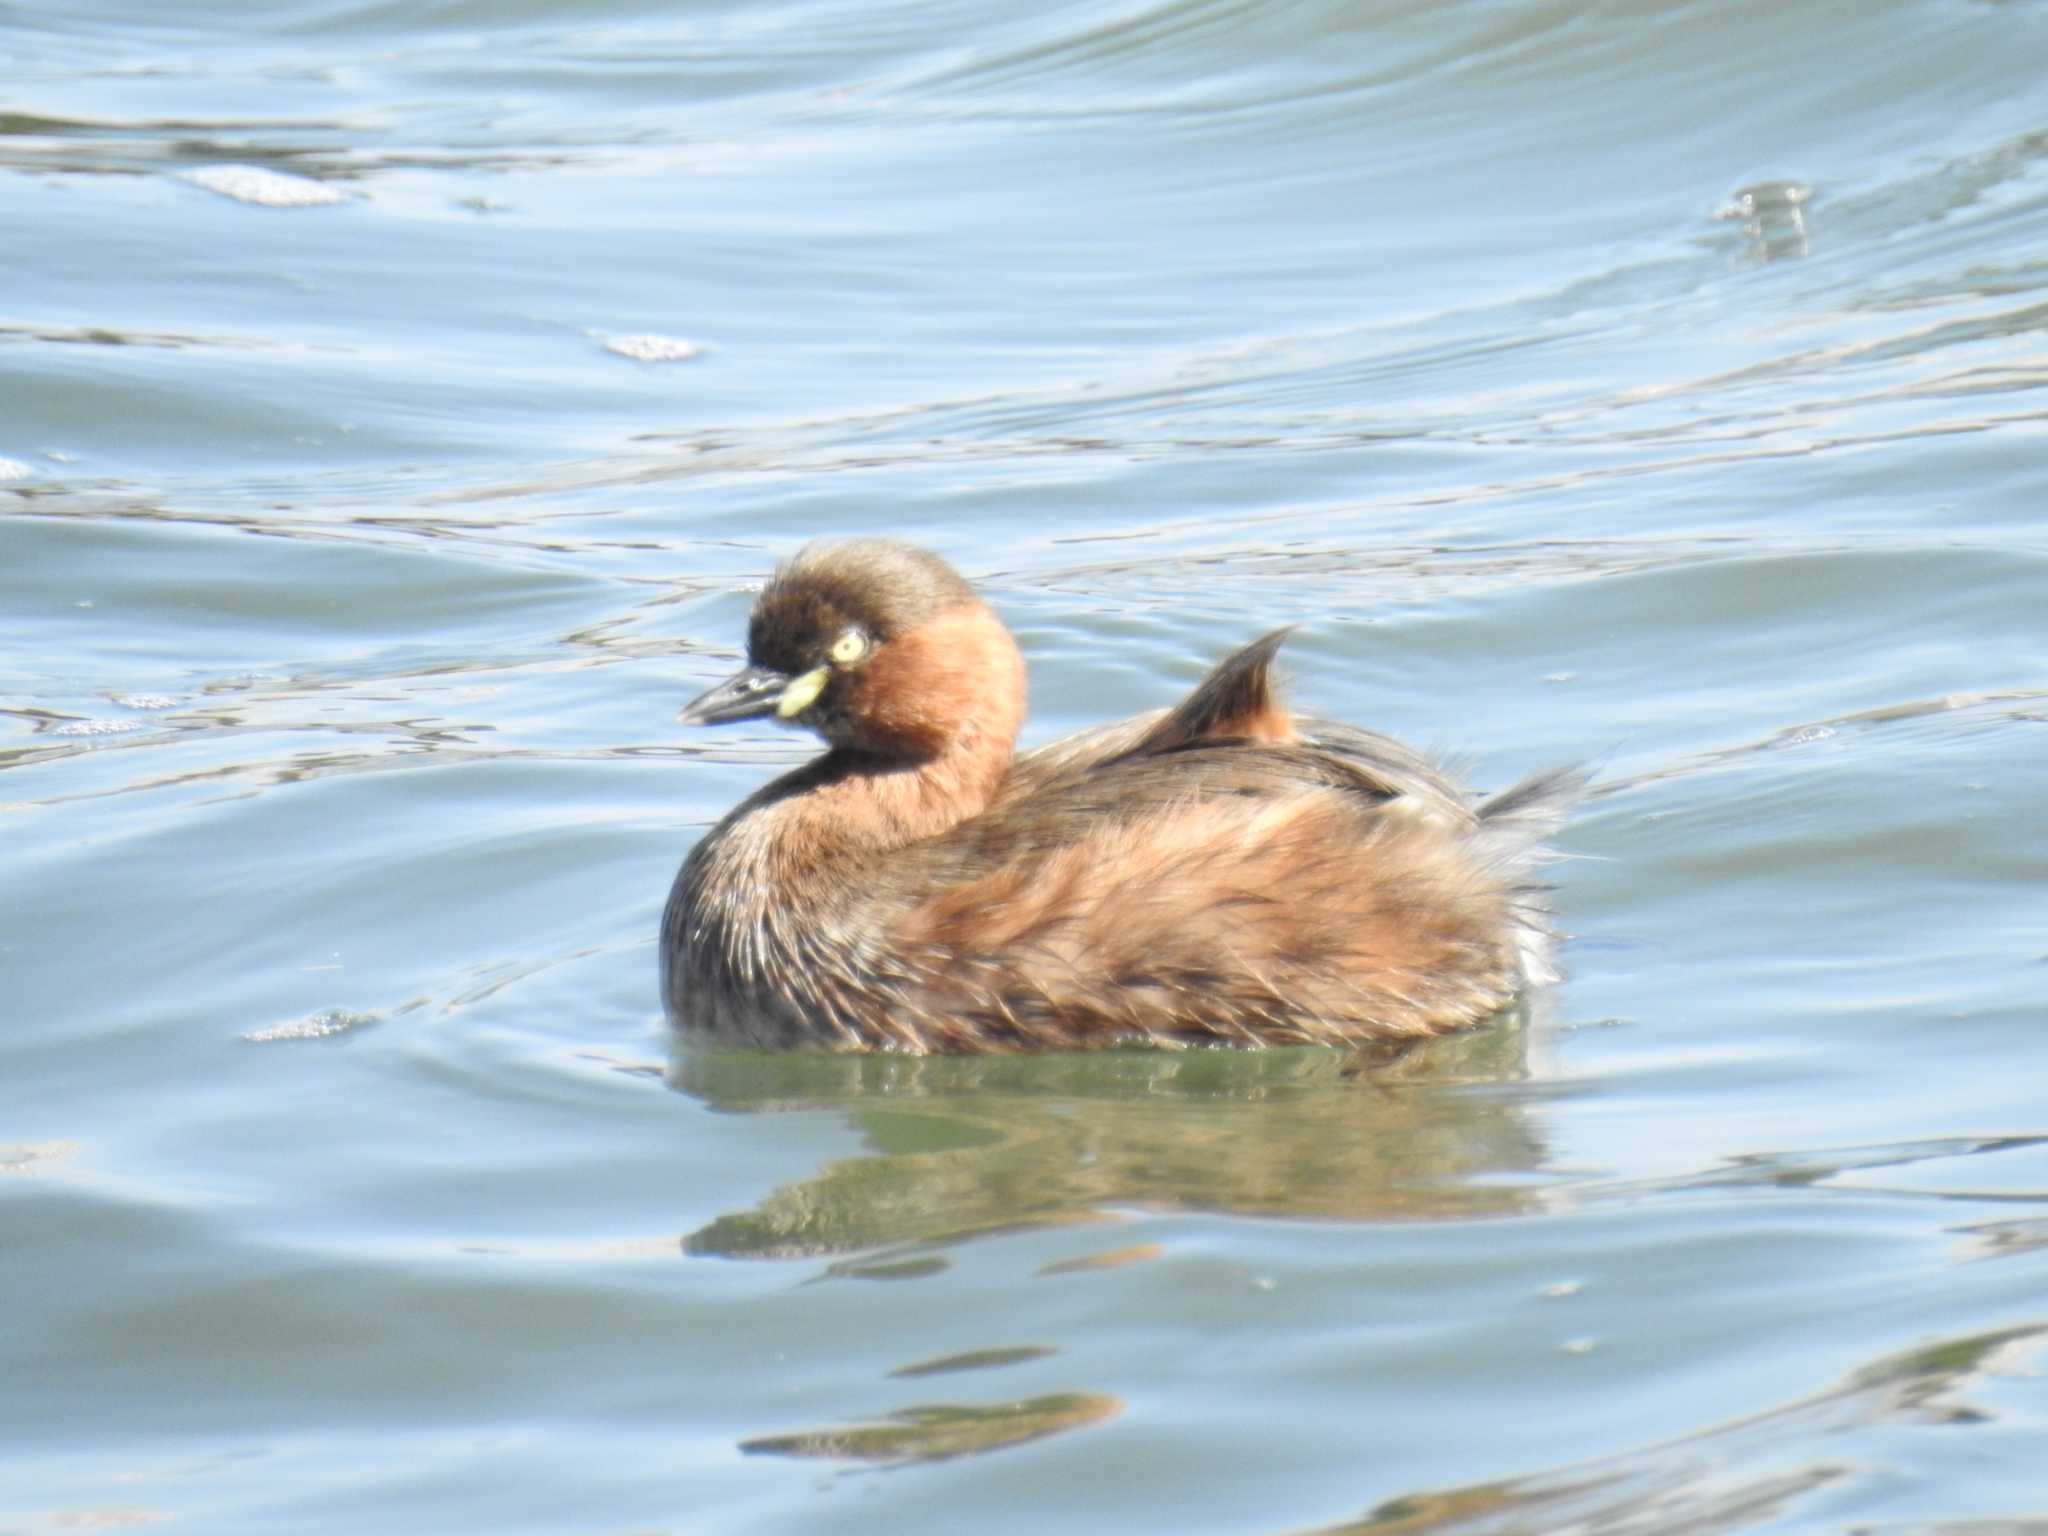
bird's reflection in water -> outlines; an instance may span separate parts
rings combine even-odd
[[[769,1259],[870,1253],[834,1272],[874,1279],[923,1275],[920,1258],[963,1240],[1024,1227],[1084,1222],[1133,1207],[1357,1221],[1498,1216],[1522,1210],[1535,1196],[1528,1184],[1501,1177],[1534,1169],[1542,1150],[1519,1095],[1498,1091],[1527,1077],[1525,1021],[1507,1018],[1480,1029],[1404,1048],[1362,1053],[1313,1048],[1262,1051],[1120,1052],[954,1058],[676,1050],[670,1084],[718,1108],[737,1111],[841,1110],[864,1132],[870,1150],[772,1192],[751,1209],[721,1216],[685,1239],[690,1253]]]
[[[1538,1166],[1542,1148],[1526,1111],[1528,1021],[1516,1018],[1404,1049],[1065,1053],[1029,1056],[910,1057],[677,1050],[669,1066],[670,1085],[724,1110],[842,1112],[863,1131],[869,1150],[771,1192],[751,1209],[722,1215],[683,1240],[689,1254],[762,1259],[830,1258],[814,1281],[924,1283],[950,1269],[953,1249],[971,1240],[1038,1227],[1104,1221],[1135,1208],[1357,1221],[1498,1217],[1522,1210],[1538,1196],[1523,1174]],[[1053,1341],[992,1337],[983,1348],[899,1363],[891,1378],[942,1377],[965,1391],[906,1406],[885,1393],[871,1418],[767,1433],[740,1441],[744,1453],[892,1467],[978,1455],[1110,1422],[1123,1403],[1088,1380],[1086,1358]],[[1162,1257],[1157,1244],[1125,1241],[1037,1268],[1040,1277],[1112,1270]],[[1036,1374],[991,1397],[977,1383],[1015,1366]]]

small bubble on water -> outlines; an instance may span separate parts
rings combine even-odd
[[[1780,180],[1756,183],[1739,189],[1714,209],[1713,216],[1720,220],[1751,220],[1776,217],[1789,217],[1814,198],[1814,188],[1809,184],[1797,181]]]

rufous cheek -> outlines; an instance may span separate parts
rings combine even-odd
[[[941,754],[967,731],[998,741],[1006,752],[1022,712],[1022,672],[1015,646],[992,613],[978,605],[948,608],[922,626],[892,639],[849,679],[847,707],[861,736],[873,749],[921,757]]]

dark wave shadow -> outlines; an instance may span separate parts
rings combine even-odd
[[[1913,1350],[1879,1358],[1841,1382],[1808,1398],[1637,1451],[1522,1478],[1408,1495],[1384,1502],[1358,1520],[1324,1528],[1313,1536],[1503,1536],[1536,1531],[1597,1531],[1617,1536],[1703,1536],[1779,1525],[1834,1525],[1844,1508],[1861,1507],[1856,1491],[1881,1489],[1897,1472],[1856,1438],[1864,1432],[1893,1435],[1923,1426],[1948,1434],[1985,1421],[1986,1415],[1957,1396],[1999,1368],[2001,1357],[2037,1350],[2048,1328],[2018,1327],[1950,1338]],[[1971,1530],[2034,1530],[2036,1521],[2010,1526],[1968,1524]]]

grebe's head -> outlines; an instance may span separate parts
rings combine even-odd
[[[1023,664],[1009,633],[961,577],[936,555],[896,541],[866,539],[808,546],[778,570],[756,602],[748,625],[748,667],[690,703],[677,717],[683,724],[716,724],[767,717],[815,732],[833,745],[892,759],[924,760],[966,747],[1008,753],[1023,712]]]

